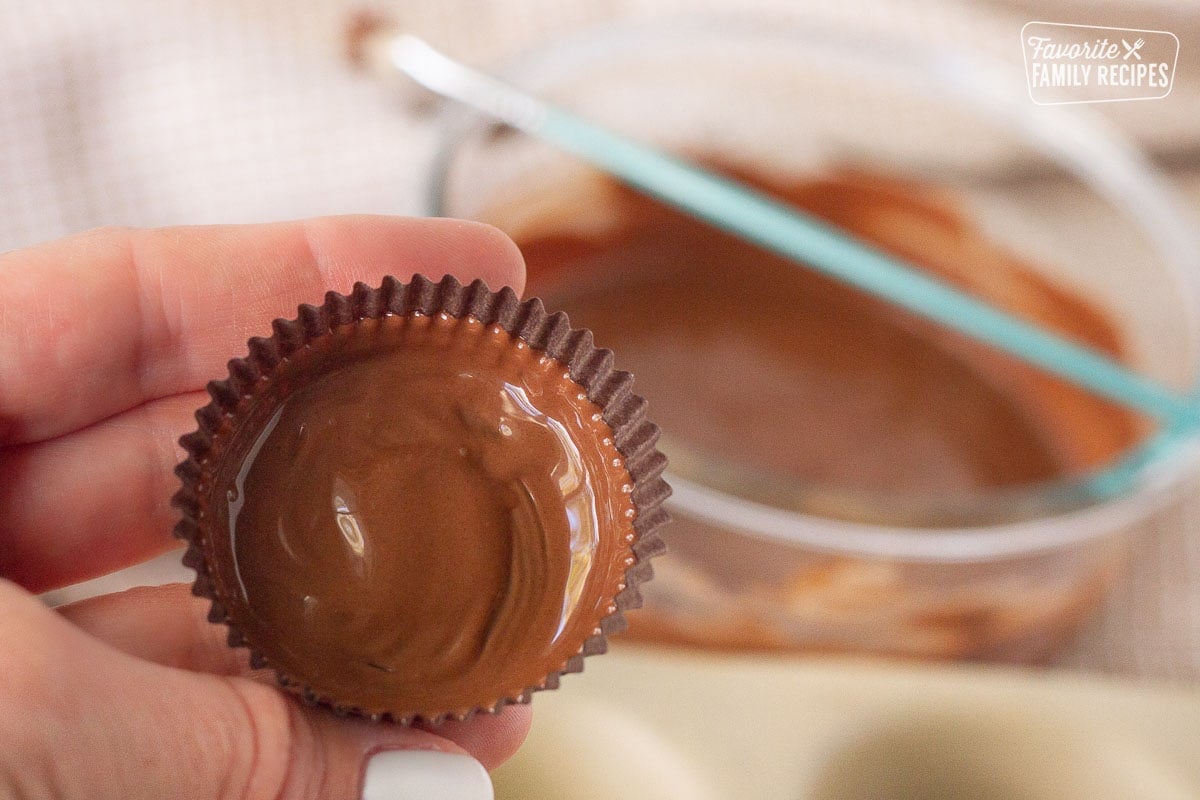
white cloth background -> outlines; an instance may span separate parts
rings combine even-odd
[[[91,0],[0,0],[0,234],[0,251],[103,224],[151,225],[260,221],[345,212],[420,213],[421,179],[436,137],[432,121],[406,108],[369,78],[352,72],[343,62],[341,34],[350,3],[343,0],[108,0],[100,4]],[[1176,89],[1168,100],[1112,107],[1109,111],[1166,162],[1184,166],[1200,152],[1200,74],[1188,60],[1200,61],[1200,16],[1189,16],[1161,3],[1004,2],[960,4],[930,0],[891,3],[844,0],[837,2],[634,0],[515,0],[482,4],[472,0],[397,0],[380,6],[452,53],[476,63],[489,64],[553,35],[616,17],[644,18],[702,10],[763,10],[786,17],[879,30],[925,40],[966,42],[1019,67],[1018,33],[1024,21],[1039,19],[1173,30],[1183,43]],[[1200,536],[1200,493],[1178,519],[1142,545],[1131,575],[1061,661],[1065,666],[1169,680],[1200,680]],[[165,561],[147,569],[92,585],[91,591],[134,581],[187,576]],[[1192,203],[1200,202],[1200,178],[1180,173]]]

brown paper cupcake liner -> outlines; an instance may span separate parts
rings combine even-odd
[[[480,279],[465,287],[450,275],[437,282],[416,275],[409,284],[387,276],[378,289],[358,282],[349,295],[327,292],[323,305],[301,305],[294,320],[275,319],[272,336],[250,338],[247,356],[229,361],[227,378],[207,384],[211,402],[196,412],[197,430],[179,439],[188,456],[175,470],[183,484],[171,502],[183,514],[173,533],[189,544],[182,562],[196,572],[192,593],[210,600],[209,621],[227,626],[229,646],[249,648],[252,668],[274,668],[280,684],[299,695],[306,704],[328,706],[336,713],[408,724],[421,721],[437,724],[447,718],[466,719],[478,712],[496,713],[509,704],[529,702],[532,692],[558,688],[562,675],[582,671],[584,657],[606,652],[608,636],[625,630],[624,612],[641,607],[640,585],[654,576],[650,560],[665,550],[659,531],[669,518],[663,504],[671,490],[662,477],[667,458],[656,447],[660,429],[647,418],[647,401],[632,392],[633,375],[613,368],[613,352],[595,347],[591,331],[571,328],[564,312],[548,314],[537,297],[521,301],[510,287],[493,293]],[[279,365],[310,342],[340,327],[387,316],[444,314],[457,318],[471,317],[487,325],[496,325],[567,367],[570,378],[582,387],[588,399],[599,407],[633,484],[631,499],[637,512],[632,525],[635,537],[630,547],[635,562],[626,569],[622,587],[613,600],[614,610],[602,617],[579,651],[539,683],[471,710],[400,715],[343,705],[300,684],[276,668],[241,631],[220,598],[205,551],[203,516],[207,487],[203,486],[204,464],[215,454],[214,443],[220,433],[229,429],[238,412]]]

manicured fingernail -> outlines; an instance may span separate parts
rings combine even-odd
[[[481,764],[470,756],[434,751],[399,750],[380,752],[369,760],[365,774],[362,796],[362,800],[493,800],[494,796],[490,777]]]

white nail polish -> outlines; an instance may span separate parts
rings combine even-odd
[[[493,800],[494,794],[489,775],[480,763],[469,756],[435,751],[397,750],[377,753],[369,761],[365,772],[362,800]]]

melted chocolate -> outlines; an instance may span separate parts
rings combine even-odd
[[[527,259],[529,290],[595,333],[596,341],[621,353],[670,440],[665,446],[677,471],[705,468],[702,480],[742,494],[775,493],[786,502],[789,486],[813,486],[899,497],[936,497],[1032,484],[1074,474],[1109,460],[1136,440],[1141,428],[1131,413],[1010,358],[603,179],[575,182],[557,202],[525,196],[484,216],[514,235]],[[1120,343],[1110,323],[1082,300],[1043,280],[1018,258],[989,242],[930,187],[851,172],[786,183],[747,173],[737,177],[1017,313],[1119,357]],[[809,509],[819,513],[855,516],[854,508]]]
[[[577,654],[601,617],[610,612],[630,557],[634,515],[629,477],[598,408],[566,373],[565,367],[499,328],[441,315],[371,319],[315,340],[280,366],[217,445],[225,452],[213,471],[209,555],[219,596],[248,642],[287,678],[338,704],[403,716],[461,713],[524,693]]]

